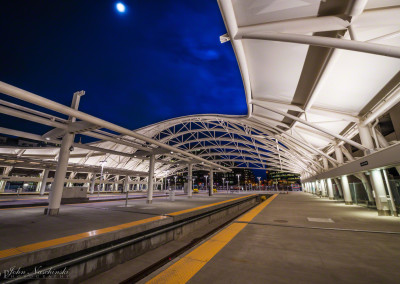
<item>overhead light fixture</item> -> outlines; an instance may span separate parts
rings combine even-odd
[[[175,152],[171,151],[170,153],[173,154]]]

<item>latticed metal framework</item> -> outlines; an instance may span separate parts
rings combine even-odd
[[[165,121],[133,131],[121,127],[79,111],[73,107],[69,108],[6,84],[0,83],[0,92],[63,114],[70,118],[62,118],[0,100],[0,111],[6,114],[51,126],[53,130],[41,135],[18,132],[4,127],[0,128],[1,133],[60,144],[62,135],[79,133],[100,140],[94,143],[84,144],[75,143],[68,162],[75,167],[81,165],[81,171],[88,172],[98,171],[101,160],[108,170],[134,176],[148,176],[151,157],[155,157],[154,176],[163,177],[187,170],[189,164],[194,165],[194,169],[211,169],[225,171],[229,168],[244,167],[254,169],[269,169],[300,173],[304,180],[321,174],[332,168],[340,168],[343,164],[399,144],[396,139],[387,140],[376,128],[377,120],[385,113],[392,112],[400,101],[400,0],[355,0],[345,1],[329,0],[289,1],[257,0],[251,1],[217,0],[228,32],[220,38],[222,43],[231,41],[242,76],[248,109],[247,116],[205,115],[188,116]],[[0,165],[11,167],[12,163],[5,163],[7,157],[19,158],[31,166],[29,159],[56,162],[59,156],[59,147],[42,149],[38,148],[4,147],[0,151],[4,158]],[[344,168],[335,174],[345,174],[348,169]]]
[[[251,169],[265,169],[287,171],[299,173],[310,167],[315,167],[312,157],[309,152],[292,150],[289,145],[295,145],[290,140],[290,135],[279,135],[279,131],[270,127],[266,127],[260,123],[250,120],[246,117],[242,117],[214,115],[204,115],[200,116],[188,116],[170,120],[141,129],[141,132],[155,139],[167,144],[197,155],[198,156],[230,168],[245,167]]]

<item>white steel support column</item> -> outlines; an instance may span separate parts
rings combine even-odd
[[[370,184],[364,173],[356,173],[358,174],[354,174],[354,176],[361,180],[362,183],[366,191],[369,201],[370,202],[374,202],[374,200]],[[352,155],[346,148],[342,146],[341,148],[343,153],[347,158],[350,161],[354,161],[354,157]]]
[[[153,153],[151,156],[150,154],[149,167],[148,185],[147,192],[147,203],[152,203],[153,195],[154,174],[155,162],[155,156]]]
[[[92,176],[90,186],[90,193],[91,195],[94,194],[95,183],[96,173],[93,173]]]
[[[114,191],[118,191],[118,187],[119,175],[116,175],[114,181],[115,181],[114,186]]]
[[[48,179],[49,169],[45,169],[43,173],[43,174],[40,190],[40,196],[43,196],[45,192],[47,180]]]
[[[351,205],[353,204],[351,195],[350,190],[350,189],[347,176],[343,175],[342,177],[341,175],[341,183],[343,192],[344,200],[346,205]]]
[[[323,165],[325,171],[326,171],[330,168],[329,167],[328,161],[326,157],[322,157]]]
[[[337,145],[335,145],[334,148],[336,159],[338,161],[339,165],[343,164],[344,162],[343,154],[341,148]]]
[[[192,181],[193,183],[192,176],[192,172],[193,166],[190,162],[188,165],[188,178],[187,176],[188,182],[188,189],[187,187],[188,193],[188,198],[192,198],[192,190],[193,192],[192,187],[193,189]]]
[[[381,170],[377,169],[371,171],[371,179],[373,190],[374,188],[376,205],[378,211],[378,215],[381,216],[390,216],[391,214],[388,203],[387,196],[383,179],[381,172]]]
[[[373,203],[374,199],[372,192],[371,186],[369,181],[365,175],[364,173],[358,173],[360,174],[356,174],[355,176],[360,179],[367,193],[368,199],[371,203],[372,201]]]
[[[8,180],[1,180],[0,183],[0,192],[4,192],[7,181]]]
[[[319,180],[319,184],[321,193],[321,196],[324,197],[326,196],[325,185],[324,187],[324,182],[323,180]]]
[[[129,183],[130,179],[129,181],[129,176],[125,176],[125,179],[123,185],[123,192],[125,192],[125,193],[129,191]]]
[[[91,173],[88,173],[86,177],[86,180],[90,181],[85,183],[84,182],[84,187],[87,187],[88,190],[90,190],[90,182],[92,175]]]
[[[0,192],[4,192],[6,186],[7,180],[1,180],[0,183]],[[13,167],[5,167],[3,174],[3,176],[8,176],[10,173]]]
[[[327,179],[328,191],[328,195],[330,200],[333,200],[334,198],[333,188],[332,184],[332,180],[329,178]]]
[[[340,196],[344,196],[342,188],[341,183],[338,178],[334,178],[334,180],[338,190]]]
[[[374,145],[372,137],[368,126],[363,126],[363,125],[359,123],[358,126],[359,134],[361,142],[361,144],[367,148],[372,149],[374,149]],[[366,153],[364,154],[368,154],[370,153]]]
[[[327,197],[328,195],[328,191],[326,187],[326,183],[325,180],[321,179],[323,180],[318,181],[321,183],[322,191],[322,195],[323,197]]]
[[[209,196],[212,196],[213,194],[213,181],[214,183],[213,176],[213,171],[211,168],[209,175]]]
[[[320,196],[321,198],[322,196],[322,191],[321,184],[319,180],[318,180],[315,182],[316,186],[316,194]]]
[[[47,215],[58,215],[61,201],[62,194],[64,186],[70,153],[70,148],[73,142],[74,138],[74,134],[66,133],[63,137],[60,150],[58,162],[55,174],[54,180],[51,187],[51,191],[49,194],[49,203],[48,208],[45,209],[44,214]]]
[[[62,139],[59,155],[58,162],[56,169],[54,180],[51,187],[51,191],[49,194],[49,203],[48,207],[44,211],[44,215],[58,215],[59,210],[65,181],[70,153],[70,149],[74,140],[75,134],[67,132]],[[72,109],[77,110],[80,102],[80,98],[85,94],[84,90],[79,92],[75,92],[73,98],[71,106]],[[72,116],[68,117],[69,122],[75,122],[76,118]]]
[[[41,187],[42,183],[42,181],[38,181],[36,185],[35,191],[38,192],[40,192]],[[42,178],[43,178],[45,170],[44,169],[40,176]]]
[[[371,181],[372,187],[375,193],[375,201],[377,208],[379,217],[380,216],[390,215],[390,211],[388,205],[386,191],[384,185],[383,179],[380,170],[376,169],[371,171]],[[361,122],[358,126],[360,137],[361,142],[363,145],[374,146],[373,140],[368,126],[364,126]]]
[[[0,183],[0,193],[3,192],[4,192],[7,181],[8,180],[1,180]]]

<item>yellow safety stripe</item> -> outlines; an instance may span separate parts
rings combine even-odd
[[[55,239],[21,246],[0,251],[0,259],[3,258],[34,251],[41,249],[63,244],[85,238],[96,236],[102,234],[116,231],[132,227],[146,223],[166,218],[169,218],[166,216],[156,216],[154,217],[145,219],[132,222],[90,231]],[[207,205],[171,213],[167,215],[173,216],[213,206],[231,201],[240,199],[245,198],[252,195],[248,195],[248,196],[232,199]],[[33,207],[23,207],[25,208],[29,208],[48,207],[46,206],[37,206]],[[19,209],[17,208],[9,208],[7,209],[0,209],[1,210]],[[101,203],[100,201],[95,203]]]
[[[233,223],[223,230],[185,256],[149,281],[147,282],[148,284],[163,283],[185,283],[188,281],[227,244],[242,230],[248,225],[245,223]],[[236,221],[249,222],[277,197],[279,194],[275,194],[266,201],[262,203],[241,217]]]

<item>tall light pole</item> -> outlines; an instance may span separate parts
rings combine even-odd
[[[259,189],[257,190],[260,190],[261,186],[260,181],[261,177],[257,177],[257,178],[259,182]]]
[[[98,192],[98,199],[100,196],[100,190],[103,186],[102,187],[103,183],[102,185],[103,177],[103,171],[104,165],[107,161],[106,160],[102,160],[101,162],[100,160],[101,168],[101,174],[99,187]]]
[[[238,179],[238,190],[240,190],[240,178],[241,174],[236,174],[236,175]]]
[[[225,179],[226,178],[222,178],[223,181],[222,186],[223,187],[224,187]],[[223,191],[223,188],[222,189]]]
[[[206,180],[205,186],[205,190],[207,190],[207,181],[208,175],[204,175],[204,177]]]

